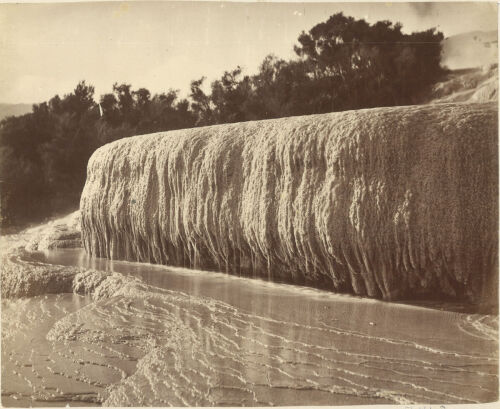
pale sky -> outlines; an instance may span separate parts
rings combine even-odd
[[[132,84],[132,88],[146,87],[153,93],[166,91],[170,88],[179,89],[184,97],[188,94],[190,81],[205,75],[210,83],[224,72],[240,65],[248,75],[255,73],[264,57],[271,53],[286,59],[294,57],[293,46],[302,30],[307,31],[333,14],[340,11],[357,18],[364,18],[370,23],[386,19],[403,24],[403,31],[408,32],[436,27],[447,36],[477,30],[488,31],[497,29],[497,9],[495,3],[292,3],[168,2],[21,4],[0,4],[0,103],[32,103],[47,100],[56,94],[62,95],[72,91],[78,82],[83,79],[96,87],[96,100],[101,94],[111,92],[113,82]]]

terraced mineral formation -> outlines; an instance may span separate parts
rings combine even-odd
[[[82,240],[88,253],[102,257],[226,271],[233,274],[260,275],[273,279],[316,285],[333,290],[386,299],[422,296],[443,296],[475,302],[496,298],[498,231],[498,186],[497,103],[482,104],[452,104],[383,108],[206,127],[125,138],[102,147],[90,158],[86,184],[81,198]]]

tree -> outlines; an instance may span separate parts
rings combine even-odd
[[[61,110],[75,115],[80,116],[89,110],[95,107],[95,103],[93,99],[94,91],[94,86],[87,85],[85,81],[80,81],[75,88],[73,92],[65,96],[59,104],[57,100],[52,101],[54,105],[60,105]]]
[[[409,35],[403,34],[401,23],[394,24],[389,21],[380,21],[372,25],[363,20],[359,20],[336,13],[325,22],[316,25],[308,33],[302,32],[298,39],[299,45],[295,46],[295,52],[307,64],[309,76],[316,81],[320,81],[324,87],[323,95],[325,99],[330,99],[332,108],[348,109],[377,106],[404,104],[413,102],[419,91],[435,82],[443,73],[440,63],[441,42],[444,36],[434,29]],[[341,107],[337,105],[342,100]]]
[[[241,78],[242,70],[239,66],[231,71],[225,71],[220,80],[214,81],[211,86],[211,100],[214,107],[212,114],[213,114],[215,123],[221,123],[238,122],[248,120],[251,113],[249,109],[249,104],[252,98],[253,89],[251,79],[247,76]]]
[[[285,61],[274,56],[270,55],[265,58],[260,67],[259,73],[252,78],[253,84],[255,89],[252,107],[255,113],[258,118],[274,118],[295,115],[305,114],[314,112],[311,105],[311,81],[307,74],[303,61]]]
[[[210,124],[214,123],[213,116],[213,107],[211,101],[211,97],[202,90],[202,86],[205,79],[205,76],[197,80],[192,81],[190,86],[191,92],[190,97],[193,101],[192,106],[193,111],[197,117],[196,126],[201,126]]]
[[[145,110],[149,105],[151,96],[150,91],[144,88],[141,88],[137,90],[132,92],[132,95],[135,101],[135,106],[142,112],[146,111]]]
[[[113,91],[115,95],[117,100],[117,104],[121,120],[121,121],[126,122],[132,125],[136,125],[136,116],[133,111],[134,107],[134,101],[131,90],[131,84],[120,84],[120,86],[116,82],[113,86]]]
[[[108,93],[101,96],[100,101],[100,105],[102,112],[103,117],[106,122],[111,125],[116,126],[121,122],[121,118],[120,111],[118,105],[118,101],[116,97],[113,93]]]

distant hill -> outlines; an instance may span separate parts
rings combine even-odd
[[[23,115],[23,114],[31,112],[32,108],[32,104],[14,104],[0,103],[0,121],[6,117],[11,116],[16,116]]]
[[[498,62],[498,31],[493,31],[483,32],[482,30],[460,34],[448,37],[443,42],[442,64],[453,70],[468,68],[480,67],[493,64]]]

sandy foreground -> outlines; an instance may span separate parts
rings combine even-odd
[[[319,290],[231,276],[225,274],[90,258],[78,246],[78,212],[64,218],[2,239],[2,405],[7,406],[105,405],[110,406],[239,406],[371,404],[398,403],[478,403],[498,400],[498,316],[466,313],[457,306],[436,305],[429,307],[384,302],[335,294]]]

